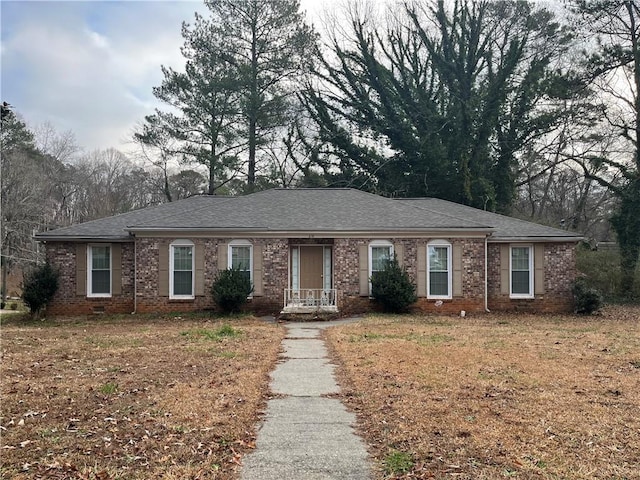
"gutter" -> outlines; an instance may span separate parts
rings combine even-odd
[[[484,306],[485,312],[490,313],[488,306],[488,240],[489,236],[485,237],[484,260]]]
[[[541,242],[550,243],[557,243],[578,242],[583,241],[585,237],[576,235],[577,236],[532,236],[494,237],[488,242],[493,243],[516,243],[520,242],[529,243]]]
[[[123,243],[127,243],[131,241],[131,235],[125,237],[119,236],[110,237],[108,236],[95,237],[79,236],[50,236],[36,235],[32,237],[39,242],[72,242],[89,243],[94,242]]]
[[[132,314],[136,314],[137,312],[137,243],[134,235],[134,285],[133,283],[134,289],[133,293],[134,295],[134,308]]]

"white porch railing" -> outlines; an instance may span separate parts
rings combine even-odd
[[[291,312],[328,311],[337,311],[336,293],[336,289],[285,289],[284,294],[284,311]]]

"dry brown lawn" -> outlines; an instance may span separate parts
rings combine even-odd
[[[175,479],[236,478],[241,456],[254,447],[255,428],[268,391],[268,374],[274,367],[285,331],[281,326],[247,318],[221,321],[199,317],[112,317],[25,323],[8,317],[2,318],[0,442],[2,459],[0,474],[1,479]]]
[[[360,433],[364,436],[377,463],[377,478],[499,479],[512,477],[522,479],[640,479],[640,307],[607,308],[602,315],[593,317],[510,315],[490,315],[467,318],[441,317],[368,317],[359,323],[326,330],[326,337],[337,364],[343,391],[341,397],[358,415]]]

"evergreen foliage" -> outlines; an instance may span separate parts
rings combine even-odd
[[[334,148],[342,172],[352,169],[355,182],[367,184],[378,193],[394,196],[434,196],[484,209],[508,212],[515,195],[521,154],[533,140],[552,130],[568,111],[562,101],[579,87],[572,75],[558,69],[556,65],[572,40],[571,31],[557,22],[552,12],[526,1],[474,2],[441,0],[430,2],[409,2],[397,6],[386,25],[377,25],[375,15],[353,7],[347,34],[335,34],[330,43],[330,53],[321,58],[315,74],[322,82],[323,88],[310,87],[303,98],[320,128],[322,138]],[[361,182],[360,176],[368,177],[368,182]]]
[[[295,85],[306,69],[315,40],[312,29],[305,24],[298,0],[217,0],[204,2],[209,10],[209,16],[196,14],[193,26],[183,22],[182,33],[184,40],[182,53],[186,60],[185,71],[181,72],[162,66],[164,77],[161,85],[153,90],[154,95],[169,107],[170,111],[156,109],[155,114],[147,116],[142,131],[135,135],[136,140],[162,149],[163,153],[179,155],[187,162],[197,162],[208,169],[208,194],[213,194],[246,168],[247,191],[256,189],[258,149],[274,140],[274,131],[293,122],[289,99],[295,97]]]
[[[640,4],[634,1],[624,0],[574,0],[574,10],[582,20],[582,26],[586,33],[594,35],[596,48],[587,59],[586,70],[593,83],[598,84],[600,92],[609,97],[602,105],[603,119],[618,133],[625,145],[605,157],[589,156],[583,161],[586,177],[591,178],[610,190],[619,201],[618,207],[611,220],[617,235],[620,248],[620,263],[623,295],[630,298],[634,288],[634,274],[640,258],[640,30]],[[629,88],[621,90],[617,84],[623,79],[628,82]],[[587,168],[595,165],[604,167],[591,174]],[[628,105],[626,111],[617,110],[620,104]]]
[[[416,287],[411,281],[406,271],[399,264],[396,257],[387,261],[383,269],[374,273],[371,277],[372,296],[376,302],[382,305],[385,312],[396,313],[400,313],[407,312],[410,306],[417,300]]]
[[[575,312],[582,314],[592,314],[601,308],[604,302],[601,294],[597,289],[588,286],[586,282],[582,279],[578,279],[574,284],[573,291],[575,303]]]
[[[241,307],[246,303],[248,296],[252,293],[253,289],[250,280],[245,271],[237,269],[220,270],[216,276],[212,288],[212,294],[214,300],[224,313],[232,313],[239,312]]]
[[[38,314],[54,296],[58,288],[59,282],[59,274],[48,262],[37,267],[26,274],[23,284],[23,302],[29,307],[31,314]]]

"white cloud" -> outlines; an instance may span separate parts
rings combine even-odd
[[[204,8],[201,3],[181,2],[54,2],[26,5],[22,2],[3,2],[2,21],[2,99],[11,102],[30,125],[49,121],[59,130],[73,130],[81,147],[88,149],[113,147],[127,149],[122,142],[130,137],[133,125],[151,112],[157,104],[152,94],[152,87],[160,84],[162,77],[160,65],[182,66],[183,62],[180,52],[182,41],[180,34],[181,22],[192,20],[194,11]]]

